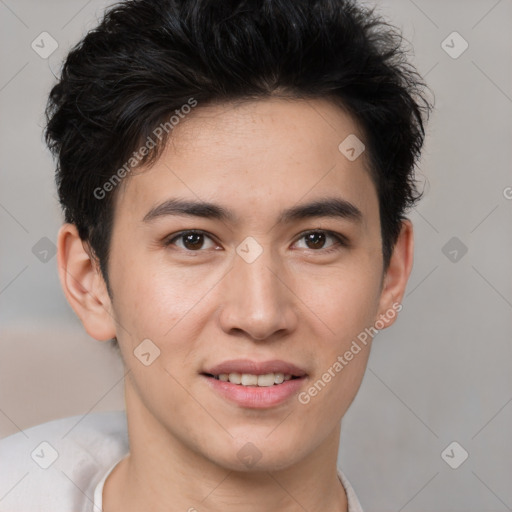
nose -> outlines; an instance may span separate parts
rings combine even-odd
[[[227,274],[222,283],[220,294],[222,298],[222,305],[219,318],[221,328],[230,335],[243,333],[249,338],[260,341],[283,336],[291,332],[296,328],[298,319],[296,298],[293,293],[283,268],[278,263],[274,261],[270,251],[266,250],[254,261],[249,263],[239,256],[235,255],[232,269]]]

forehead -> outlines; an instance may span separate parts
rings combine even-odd
[[[234,156],[240,157],[240,150],[249,159],[255,156],[260,158],[281,156],[287,158],[313,156],[312,152],[321,151],[326,156],[337,155],[339,142],[352,133],[362,140],[363,135],[352,116],[330,101],[319,99],[297,99],[272,97],[258,100],[249,100],[200,106],[180,123],[172,132],[168,146],[176,155],[191,150],[205,149],[215,154],[216,143],[220,144],[219,150],[223,158],[230,157],[225,145],[227,141]]]
[[[338,192],[344,198],[356,203],[361,210],[373,208],[377,199],[375,188],[368,172],[366,151],[353,161],[347,157],[344,141],[364,141],[363,134],[350,115],[328,100],[296,100],[272,98],[261,100],[203,106],[199,105],[176,125],[170,135],[167,145],[159,159],[151,168],[138,170],[124,182],[119,192],[116,209],[126,210],[123,205],[130,204],[130,213],[141,219],[150,208],[170,197],[178,196],[230,205],[243,215],[264,209],[277,211],[303,199],[309,201]]]

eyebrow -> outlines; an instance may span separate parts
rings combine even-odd
[[[322,217],[341,218],[360,223],[363,217],[361,210],[345,199],[332,197],[294,206],[281,212],[276,223],[287,223],[311,218]],[[237,218],[234,212],[217,204],[208,202],[199,202],[175,198],[171,198],[154,207],[144,216],[143,221],[148,223],[158,218],[169,216],[190,216],[217,220],[234,223]]]

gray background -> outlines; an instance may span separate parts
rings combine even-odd
[[[418,177],[425,182],[425,197],[410,215],[416,230],[415,262],[399,322],[376,337],[368,370],[359,394],[344,420],[339,462],[358,493],[365,511],[512,511],[512,384],[510,335],[512,324],[512,199],[512,136],[512,0],[388,0],[378,3],[382,13],[401,28],[414,49],[414,61],[436,97],[436,111],[431,119]],[[32,250],[45,237],[54,242],[61,219],[53,182],[53,163],[42,142],[43,108],[54,76],[67,49],[93,27],[107,2],[103,0],[29,1],[0,0],[0,316],[0,438],[48,420],[71,415],[123,408],[121,363],[109,347],[88,337],[63,297],[57,277],[55,256],[45,263]],[[60,44],[49,59],[42,59],[31,47],[31,42],[45,30]],[[470,454],[467,460],[455,470],[448,465],[440,454],[454,440]],[[455,30],[470,44],[468,50],[455,60],[443,48],[442,43]],[[455,51],[462,47],[457,35],[446,42]],[[451,461],[457,461],[462,449],[448,450]]]

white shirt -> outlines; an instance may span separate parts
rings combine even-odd
[[[104,482],[113,469],[129,452],[126,416],[124,411],[114,411],[68,417],[44,423],[17,433],[0,440],[0,512],[102,512],[102,495]],[[362,512],[362,508],[351,486],[339,468],[338,475],[346,491],[348,502],[348,512]]]

